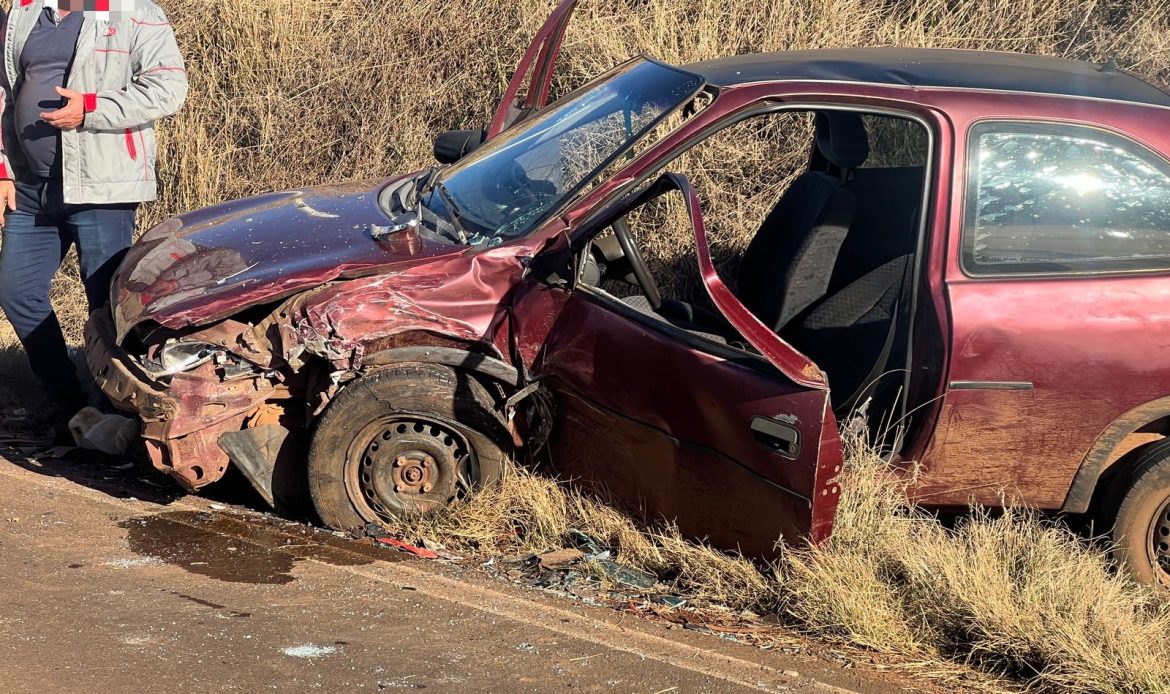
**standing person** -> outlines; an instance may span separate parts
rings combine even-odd
[[[173,30],[162,10],[151,0],[121,0],[133,10],[103,13],[84,11],[85,0],[15,0],[3,30],[3,68],[0,79],[4,92],[0,167],[0,305],[15,328],[46,398],[26,425],[57,428],[88,403],[48,296],[51,282],[70,246],[77,247],[82,280],[91,312],[107,303],[113,272],[131,244],[138,204],[156,198],[154,121],[178,112],[187,94],[187,77]]]

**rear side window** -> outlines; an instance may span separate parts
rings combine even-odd
[[[963,235],[964,269],[973,275],[1079,273],[1170,269],[1170,165],[1156,154],[1131,140],[1094,128],[1056,124],[984,123],[975,126],[970,135],[967,196]]]

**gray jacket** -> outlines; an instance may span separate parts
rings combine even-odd
[[[110,13],[108,20],[86,12],[66,88],[85,94],[86,119],[80,128],[62,131],[61,148],[64,200],[68,204],[102,204],[152,201],[157,196],[155,121],[177,112],[186,98],[188,86],[184,64],[171,26],[162,10],[152,0],[136,0],[133,13]],[[45,5],[43,0],[15,0],[4,30],[4,68],[0,83],[4,91],[0,161],[5,178],[21,171],[23,163],[15,129],[12,86],[21,83],[20,54]]]

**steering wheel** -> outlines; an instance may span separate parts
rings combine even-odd
[[[541,204],[556,196],[557,192],[556,188],[550,181],[530,179],[526,171],[518,162],[512,161],[498,171],[494,183],[485,187],[485,197],[495,203],[515,208],[523,208],[531,206],[531,201]]]
[[[630,264],[636,280],[643,291],[652,309],[657,312],[662,307],[662,299],[658,288],[637,246],[633,240],[627,219],[623,217],[612,223],[612,229],[625,257]]]

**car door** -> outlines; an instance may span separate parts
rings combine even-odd
[[[503,98],[487,130],[486,139],[490,139],[519,122],[548,103],[551,84],[564,35],[579,0],[562,0],[539,31],[522,58],[506,90]]]
[[[1143,145],[1103,129],[1061,122],[983,121],[972,126],[967,152],[965,207],[956,252],[948,271],[947,289],[953,332],[947,392],[932,445],[923,462],[927,471],[915,496],[927,504],[962,505],[971,500],[994,506],[1005,500],[1051,510],[1068,504],[1083,511],[1089,497],[1070,498],[1069,485],[1099,437],[1129,411],[1165,396],[1166,330],[1170,300],[1170,207],[1170,162]]]
[[[756,350],[739,349],[712,342],[645,315],[587,286],[565,287],[533,282],[523,287],[514,311],[516,334],[529,351],[524,357],[532,372],[553,395],[555,415],[548,451],[553,469],[564,478],[581,481],[647,519],[673,521],[687,536],[706,539],[718,547],[741,550],[750,556],[773,556],[779,539],[807,536],[820,541],[830,533],[840,490],[837,479],[842,463],[840,444],[822,373],[760,323],[721,282],[710,258],[698,200],[683,176],[672,176],[672,183],[687,197],[706,288],[719,310]]]

